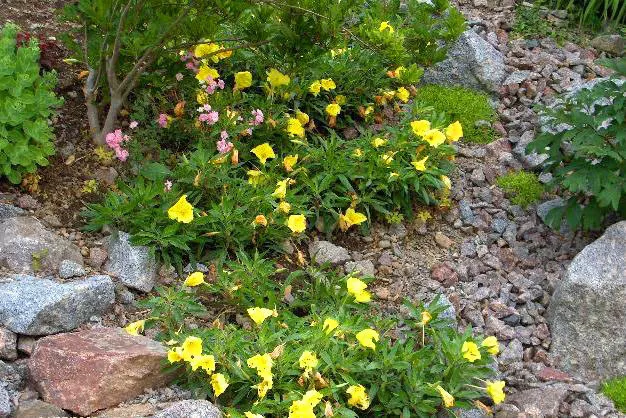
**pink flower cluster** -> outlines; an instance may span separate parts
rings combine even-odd
[[[208,77],[206,81],[207,85],[205,89],[208,94],[212,94],[214,93],[216,88],[218,88],[222,90],[224,89],[225,85],[224,81],[222,79],[218,79],[217,81],[209,77]]]
[[[254,120],[250,122],[250,125],[257,126],[263,123],[264,121],[264,116],[263,112],[259,109],[256,109],[251,112],[254,117]]]
[[[227,131],[222,131],[220,135],[220,140],[216,142],[217,149],[220,154],[224,154],[230,152],[234,146],[233,142],[227,141],[229,135]]]
[[[161,113],[157,121],[160,127],[162,128],[166,128],[168,127],[169,119],[168,115],[163,113]]]
[[[219,114],[217,111],[213,111],[210,105],[206,104],[198,108],[198,111],[202,113],[198,116],[198,121],[207,123],[208,125],[212,125],[216,123],[219,119]]]
[[[121,130],[119,129],[106,135],[105,140],[108,146],[115,151],[117,158],[122,162],[126,161],[127,157],[129,156],[129,152],[125,149],[122,148],[122,143],[130,140],[130,137],[127,135],[123,135]]]

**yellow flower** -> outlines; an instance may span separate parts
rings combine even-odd
[[[317,367],[319,362],[314,352],[308,351],[304,351],[299,359],[299,364],[300,368],[304,369],[305,371],[310,373],[313,368]]]
[[[188,362],[194,358],[200,356],[202,353],[202,346],[203,342],[200,338],[192,336],[188,336],[185,340],[182,345],[182,351],[181,355],[184,360]]]
[[[369,398],[364,386],[360,385],[353,385],[349,386],[346,392],[350,397],[347,403],[351,406],[357,406],[359,409],[364,410],[368,408],[370,404]]]
[[[276,317],[278,315],[276,310],[273,310],[266,308],[253,307],[255,308],[247,308],[247,312],[250,317],[257,325],[261,325],[268,317],[272,316]]]
[[[183,195],[173,206],[168,209],[168,217],[173,220],[183,223],[190,223],[193,219],[193,207],[187,200],[187,195]]]
[[[237,72],[235,75],[235,88],[238,90],[242,90],[251,86],[252,84],[252,76],[251,72],[247,71],[242,71],[244,72]]]
[[[268,378],[263,378],[263,380],[257,385],[258,395],[259,398],[264,398],[269,390],[272,389],[273,385],[273,381],[271,373],[270,373]]]
[[[205,92],[207,91],[200,90],[199,92],[198,90],[196,97],[197,103],[203,105],[208,103],[209,95]]]
[[[423,139],[431,146],[435,148],[444,143],[446,139],[446,135],[437,129],[430,129],[423,134]]]
[[[248,359],[247,360],[247,365],[251,368],[256,369],[260,377],[264,377],[268,376],[269,371],[271,375],[271,369],[273,366],[273,361],[270,355],[266,353],[262,355],[258,354]]]
[[[445,184],[444,185],[447,189],[451,189],[452,185],[450,178],[444,175],[442,175],[441,177],[441,181]]]
[[[327,333],[325,334],[329,334],[338,327],[339,323],[338,321],[332,318],[326,318],[324,321],[322,329]]]
[[[196,78],[200,81],[206,81],[207,78],[210,78],[216,80],[220,77],[220,75],[216,69],[210,67],[205,64],[203,64],[199,69],[198,73],[196,74]]]
[[[425,171],[426,169],[425,164],[429,157],[427,155],[426,157],[418,161],[412,161],[411,163],[415,168],[418,171]]]
[[[450,408],[454,406],[455,401],[454,397],[439,385],[435,387],[438,390],[443,401],[443,403],[446,408]]]
[[[340,228],[344,231],[348,229],[354,225],[359,225],[367,220],[367,218],[364,214],[357,212],[352,208],[347,208],[345,215],[340,213],[339,220],[339,224]]]
[[[194,52],[195,57],[197,58],[201,58],[217,51],[220,49],[218,45],[217,45],[213,43],[209,44],[199,44],[195,47]]]
[[[495,405],[502,403],[505,399],[505,394],[503,390],[505,386],[505,381],[487,381],[486,390],[488,394],[492,399]]]
[[[287,187],[287,183],[289,182],[289,178],[284,180],[280,181],[277,182],[277,187],[273,193],[272,192],[272,197],[279,199],[283,199],[286,197]]]
[[[295,113],[296,117],[301,124],[302,125],[304,126],[305,125],[310,121],[309,115],[299,110],[298,109]]]
[[[357,158],[359,158],[363,156],[363,153],[361,149],[360,148],[356,148],[353,152],[352,155]]]
[[[346,48],[339,48],[337,49],[331,49],[331,57],[333,58],[346,52]]]
[[[298,119],[294,118],[289,118],[287,122],[287,128],[286,130],[290,136],[296,136],[302,138],[304,138],[305,134],[305,130],[302,124]]]
[[[272,87],[278,87],[283,85],[287,85],[291,82],[289,76],[283,74],[279,71],[273,68],[266,74],[268,75],[267,80]]]
[[[287,214],[290,212],[291,208],[291,204],[285,201],[281,201],[278,206],[279,211],[284,212],[282,213]]]
[[[293,166],[297,163],[298,159],[298,154],[294,155],[287,155],[283,160],[283,165],[285,169],[287,172],[291,172],[293,170]]]
[[[374,341],[378,342],[380,338],[378,332],[370,328],[367,328],[357,333],[356,336],[357,339],[362,346],[366,348],[370,348],[375,351],[376,346]]]
[[[490,337],[485,338],[481,344],[481,346],[482,346],[488,349],[486,350],[492,355],[497,355],[499,352],[499,343],[496,337],[492,336],[488,336]]]
[[[244,414],[245,418],[263,418],[265,417],[259,414],[255,414],[250,411],[245,411]]]
[[[195,357],[189,361],[193,371],[197,370],[199,367],[206,371],[209,374],[214,373],[216,366],[215,359],[213,355],[202,355]]]
[[[402,87],[399,87],[396,92],[396,97],[397,95],[398,99],[404,103],[407,103],[409,99],[410,95],[408,90],[406,88]]]
[[[390,165],[394,159],[395,158],[393,158],[396,153],[397,152],[389,151],[382,155],[381,154],[381,158],[384,164],[386,165]]]
[[[321,89],[321,85],[320,81],[316,80],[309,86],[309,92],[316,96],[320,93]]]
[[[194,272],[188,276],[184,282],[184,285],[190,287],[194,287],[204,283],[204,274],[201,272]]]
[[[251,152],[256,155],[259,160],[261,164],[265,164],[266,160],[271,158],[275,158],[275,153],[271,146],[267,142],[252,148]]]
[[[465,341],[462,346],[461,351],[464,358],[468,361],[472,363],[477,360],[481,359],[481,355],[477,345],[474,343],[469,341]]]
[[[139,333],[143,332],[145,324],[145,320],[138,320],[140,321],[136,321],[129,324],[124,328],[127,333],[131,335],[135,336],[139,335]]]
[[[250,170],[247,172],[248,178],[248,183],[256,187],[258,185],[263,182],[263,174],[261,171],[257,170]]]
[[[262,227],[266,227],[268,224],[267,218],[264,215],[260,214],[255,217],[254,224],[264,226]]]
[[[224,375],[220,373],[216,373],[211,376],[211,383],[215,397],[219,397],[226,389],[229,385]]]
[[[327,105],[325,111],[326,109],[326,113],[331,116],[335,116],[335,117],[339,114],[341,110],[341,106],[339,104],[335,103],[330,103],[332,104]]]
[[[336,88],[336,86],[335,82],[331,79],[323,79],[321,80],[320,81],[321,87],[326,91],[332,90]]]
[[[387,103],[387,102],[392,100],[395,96],[396,92],[392,90],[388,91],[386,91],[382,93],[384,98],[383,103]]]
[[[378,148],[384,145],[388,142],[388,140],[378,137],[374,137],[371,143],[374,148]]]
[[[363,114],[366,116],[370,115],[374,110],[373,106],[367,106],[369,107],[365,108]]]
[[[421,322],[423,325],[427,325],[432,319],[432,315],[428,311],[424,310],[421,314]]]
[[[182,352],[182,348],[180,347],[176,347],[176,348],[169,350],[167,354],[168,361],[171,363],[179,362],[179,361],[183,360]]]
[[[365,303],[371,301],[371,294],[365,290],[367,288],[367,284],[359,279],[355,277],[349,277],[347,280],[347,287],[348,293],[352,294],[357,302],[361,303]]]
[[[418,120],[416,121],[411,121],[410,125],[414,134],[418,136],[423,136],[426,131],[430,130],[431,126],[430,122],[427,120]]]
[[[290,215],[287,222],[287,225],[290,230],[295,233],[299,233],[303,232],[306,228],[306,219],[304,215]]]
[[[391,172],[389,175],[389,181],[390,181],[398,177],[399,177],[399,173],[395,172]]]
[[[347,101],[347,98],[343,95],[337,95],[335,98],[335,102],[340,105],[344,105]]]
[[[393,33],[394,32],[394,28],[391,25],[390,26],[388,21],[385,21],[381,22],[379,27],[379,31],[382,32],[387,29],[388,29],[389,33]]]
[[[322,400],[323,396],[324,395],[314,389],[310,390],[309,390],[302,396],[302,401],[307,403],[314,407]]]
[[[297,400],[292,403],[289,409],[289,413],[288,418],[317,418],[313,410],[313,406],[309,403],[303,400]]]
[[[463,138],[463,130],[461,125],[459,121],[455,121],[455,122],[449,125],[445,130],[445,134],[448,140],[453,141],[458,141],[462,136]]]

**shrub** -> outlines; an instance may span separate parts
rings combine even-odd
[[[12,183],[19,184],[24,174],[36,172],[37,166],[48,165],[47,157],[54,154],[53,136],[48,120],[54,108],[62,102],[53,93],[56,78],[54,73],[40,74],[38,41],[34,40],[25,43],[20,47],[16,47],[18,27],[7,23],[0,33],[0,175],[5,175]]]
[[[228,316],[215,319],[210,327],[191,327],[193,312],[179,311],[180,322],[171,325],[166,311],[153,309],[148,320],[131,323],[126,330],[135,334],[145,325],[161,329],[160,338],[172,346],[168,355],[170,367],[181,372],[178,382],[191,389],[199,396],[208,396],[234,417],[261,415],[265,417],[296,417],[328,415],[351,417],[433,416],[454,407],[471,408],[473,399],[486,398],[485,383],[496,404],[504,400],[503,383],[484,382],[493,372],[490,366],[500,347],[495,338],[471,337],[471,329],[461,334],[440,314],[447,308],[436,299],[427,306],[405,303],[410,317],[403,320],[412,330],[399,332],[397,318],[384,318],[368,313],[365,302],[370,299],[366,283],[353,276],[343,277],[317,270],[290,273],[282,285],[273,284],[280,298],[258,291],[255,300],[244,298],[222,311],[240,312],[250,317],[243,326],[228,323]],[[254,295],[256,283],[269,290],[266,274],[271,270],[271,263],[256,261],[267,271],[259,277],[244,269],[223,272],[220,285],[206,284],[201,273],[192,273],[180,288],[168,292],[180,294],[175,300],[193,299],[231,301],[238,292]],[[171,295],[156,295],[147,304],[151,306],[168,306],[159,299],[172,299]]]
[[[497,183],[506,193],[511,195],[510,201],[514,204],[519,205],[525,208],[529,205],[539,200],[542,196],[544,192],[544,187],[538,179],[538,176],[534,173],[521,171],[517,172],[512,172],[498,178]]]
[[[619,378],[615,378],[603,383],[602,387],[602,391],[607,397],[613,401],[617,409],[623,413],[626,413],[626,377],[621,377]]]
[[[473,143],[488,143],[494,140],[495,133],[492,126],[496,119],[496,114],[486,94],[461,87],[449,87],[437,85],[425,85],[417,89],[415,100],[424,106],[433,108],[434,112],[446,115],[446,120],[451,122],[457,120],[463,125],[465,135],[464,139]]]
[[[548,215],[548,222],[556,227],[564,217],[572,228],[581,226],[585,229],[594,229],[600,227],[603,221],[609,214],[615,213],[626,217],[626,122],[623,117],[626,106],[626,83],[613,79],[600,82],[590,89],[584,89],[574,96],[566,97],[563,103],[552,109],[544,109],[548,126],[553,128],[541,134],[528,146],[528,150],[548,154],[548,159],[545,163],[545,171],[553,174],[552,186],[563,191],[568,199],[564,206],[553,209]],[[611,66],[621,75],[626,75],[626,59],[604,63]]]
[[[626,23],[626,2],[615,0],[551,0],[550,5],[558,9],[565,9],[577,15],[581,24],[593,26],[600,26],[600,23],[615,26]]]

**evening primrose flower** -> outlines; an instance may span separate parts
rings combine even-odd
[[[303,352],[299,359],[299,364],[300,368],[304,369],[306,373],[310,373],[313,368],[317,367],[319,362],[316,356],[313,352],[307,350]]]
[[[380,338],[378,332],[370,328],[367,328],[357,333],[356,336],[357,339],[361,345],[366,348],[370,348],[375,351],[376,346],[374,341],[378,342]]]
[[[213,355],[200,355],[193,358],[189,362],[193,371],[195,371],[199,368],[201,368],[209,374],[213,373],[215,371],[216,365],[215,359]]]
[[[341,111],[341,107],[339,104],[335,103],[330,103],[332,104],[327,105],[325,109],[326,113],[330,116],[336,117],[340,112]]]
[[[395,158],[393,158],[396,153],[397,152],[389,151],[380,156],[382,160],[385,165],[390,165],[394,159]]]
[[[363,156],[363,152],[360,148],[356,148],[351,155],[357,158],[359,158]]]
[[[309,115],[299,110],[298,109],[295,113],[296,118],[303,126],[309,123],[310,119]]]
[[[171,363],[175,363],[180,361],[183,360],[182,351],[182,347],[176,347],[176,348],[169,350],[167,354],[167,358],[170,364]]]
[[[401,87],[396,90],[396,97],[398,97],[398,99],[404,103],[407,103],[409,99],[410,95],[408,90],[406,88],[402,87]]]
[[[146,320],[139,320],[129,324],[124,328],[127,333],[134,336],[138,336],[140,334],[139,333],[143,332]]]
[[[267,308],[254,307],[249,309],[248,307],[247,312],[250,317],[257,325],[261,325],[268,317],[273,316],[277,318],[278,314],[276,310],[272,310]]]
[[[444,185],[446,189],[451,189],[452,185],[450,178],[444,175],[443,174],[440,178]]]
[[[252,76],[251,72],[247,71],[242,71],[244,72],[237,72],[235,75],[235,89],[238,90],[242,90],[251,86],[252,84]]]
[[[384,145],[388,142],[388,140],[378,137],[374,137],[376,138],[373,138],[371,143],[374,148],[378,148]]]
[[[267,73],[267,80],[272,87],[278,87],[284,85],[288,85],[290,82],[290,77],[273,68]]]
[[[305,130],[301,122],[296,118],[289,118],[287,122],[287,128],[286,130],[290,136],[296,136],[302,138],[306,137],[305,136]]]
[[[260,214],[255,217],[254,224],[259,225],[265,227],[269,224],[268,223],[267,218],[262,214]]]
[[[498,405],[504,401],[506,396],[503,390],[505,386],[505,381],[487,381],[486,390],[488,394],[493,400],[494,404]]]
[[[304,395],[303,394],[302,401],[307,403],[314,407],[322,400],[323,396],[323,394],[314,389],[310,389]]]
[[[409,122],[412,130],[415,135],[419,136],[423,136],[424,134],[425,133],[431,129],[431,125],[429,121],[427,120],[419,120],[415,121]]]
[[[290,215],[288,219],[287,224],[288,228],[294,233],[302,233],[306,228],[306,219],[304,215]]]
[[[204,274],[201,272],[194,272],[187,277],[183,284],[186,286],[190,287],[194,287],[204,283]]]
[[[432,316],[430,312],[425,310],[421,313],[421,321],[422,325],[426,325],[432,320]]]
[[[384,21],[380,23],[379,30],[381,32],[388,30],[390,34],[394,32],[394,28],[390,25],[388,21]]]
[[[322,326],[323,332],[324,330],[326,334],[329,334],[338,327],[339,323],[338,321],[332,318],[326,318],[323,323],[323,328]]]
[[[286,171],[289,172],[293,171],[293,166],[297,163],[298,159],[298,154],[294,155],[287,155],[283,160],[283,165]]]
[[[294,400],[292,404],[289,409],[289,413],[288,418],[315,418],[316,416],[313,407],[310,403],[303,400]]]
[[[199,69],[198,73],[196,75],[196,79],[199,81],[203,82],[209,79],[217,80],[220,76],[219,72],[215,69],[205,64],[203,64]]]
[[[203,342],[201,338],[196,337],[190,336],[186,338],[181,347],[182,349],[182,359],[188,362],[194,358],[200,356],[202,353],[202,346]]]
[[[287,214],[290,212],[291,208],[291,204],[285,201],[281,201],[278,206],[279,211],[280,211],[285,214]]]
[[[360,385],[352,385],[347,388],[346,392],[350,397],[347,403],[351,406],[355,406],[362,410],[364,410],[368,408],[370,404],[370,400],[364,386]]]
[[[499,343],[496,337],[494,336],[490,336],[486,338],[485,338],[481,344],[481,346],[485,347],[489,353],[489,354],[493,355],[497,355],[499,352]]]
[[[263,174],[261,171],[257,170],[249,170],[248,172],[247,170],[248,179],[248,183],[256,187],[258,185],[263,181]]]
[[[343,95],[337,95],[335,98],[335,102],[340,105],[344,105],[347,101],[347,98]]]
[[[181,196],[177,202],[173,206],[168,209],[168,217],[173,220],[183,223],[190,223],[193,219],[193,207],[187,200],[187,194]]]
[[[309,92],[316,96],[320,93],[321,89],[321,83],[319,80],[315,80],[309,87]]]
[[[322,79],[321,81],[320,79],[321,88],[326,91],[332,90],[336,88],[336,86],[335,82],[331,79]]]
[[[211,376],[211,383],[215,397],[219,397],[226,389],[229,385],[224,375],[220,373],[216,373]]]
[[[260,414],[255,414],[250,411],[245,411],[244,414],[245,418],[264,418],[264,416]]]
[[[279,181],[277,182],[277,186],[275,190],[272,194],[272,197],[279,199],[283,199],[286,197],[287,189],[287,185],[289,181],[289,179],[284,179],[286,180]]]
[[[417,171],[424,171],[427,169],[426,168],[425,164],[429,157],[427,156],[422,159],[418,161],[412,161],[411,163]]]
[[[465,341],[462,346],[461,351],[463,356],[466,360],[472,363],[477,360],[481,359],[481,355],[477,345],[470,341]]]
[[[367,288],[367,284],[361,280],[356,277],[351,276],[347,280],[346,284],[348,293],[352,294],[357,302],[362,303],[369,302],[371,299],[371,294],[365,290]]]
[[[443,401],[443,403],[446,408],[450,408],[454,406],[454,404],[455,400],[453,396],[439,385],[436,386],[437,392],[438,390]]]
[[[434,148],[436,148],[440,145],[444,143],[446,139],[446,137],[444,133],[437,129],[431,129],[423,133],[423,138],[428,144]]]
[[[266,142],[251,149],[251,152],[256,155],[260,162],[264,165],[269,158],[275,158],[275,154],[273,148]]]
[[[455,121],[455,122],[449,125],[445,130],[445,134],[448,140],[453,141],[458,141],[462,136],[463,138],[463,131],[462,126],[459,121]]]
[[[340,228],[344,231],[348,229],[354,225],[359,225],[367,220],[367,218],[364,214],[357,212],[352,208],[347,208],[345,215],[340,213],[339,220],[339,224]]]

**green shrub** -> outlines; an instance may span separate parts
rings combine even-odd
[[[626,23],[626,2],[617,0],[550,0],[550,6],[559,9],[565,9],[579,17],[579,23],[591,26],[598,27],[602,24],[606,24],[615,26]]]
[[[55,96],[53,90],[56,80],[55,73],[40,74],[39,57],[40,53],[37,40],[31,40],[26,46],[16,47],[17,26],[7,23],[0,32],[0,175],[4,175],[14,184],[20,183],[23,175],[35,172],[38,166],[48,165],[47,157],[54,155],[53,134],[48,122],[54,108],[63,102]]]
[[[626,123],[624,116],[626,105],[626,83],[619,84],[618,80],[607,80],[599,83],[590,89],[584,89],[574,96],[565,98],[563,103],[551,109],[543,109],[548,125],[567,127],[556,134],[548,131],[541,134],[528,146],[528,150],[548,154],[544,170],[553,174],[552,186],[563,192],[568,200],[564,206],[553,209],[548,215],[548,222],[556,228],[564,217],[572,228],[581,226],[585,229],[599,228],[606,217],[614,212],[623,217],[626,216]],[[615,69],[619,75],[626,75],[626,58],[604,63]]]
[[[602,388],[602,392],[609,398],[613,401],[617,409],[623,413],[626,413],[626,376],[619,378],[615,378],[603,383]]]
[[[512,172],[498,178],[497,183],[506,193],[510,195],[510,199],[513,204],[522,206],[524,208],[533,203],[537,202],[542,196],[544,192],[544,187],[538,179],[538,176],[534,173],[521,171],[517,172]]]
[[[513,33],[516,37],[530,39],[538,39],[551,37],[561,41],[563,36],[562,31],[555,27],[546,17],[546,14],[550,12],[542,6],[541,2],[536,2],[530,6],[526,4],[521,4],[516,7],[515,20],[513,26]]]
[[[415,100],[424,106],[432,107],[436,113],[444,114],[447,121],[451,122],[458,120],[464,126],[464,140],[474,143],[488,143],[493,141],[495,134],[492,125],[496,118],[496,114],[490,103],[487,95],[461,87],[449,87],[437,85],[425,85],[417,89]],[[484,125],[481,121],[485,121]]]

